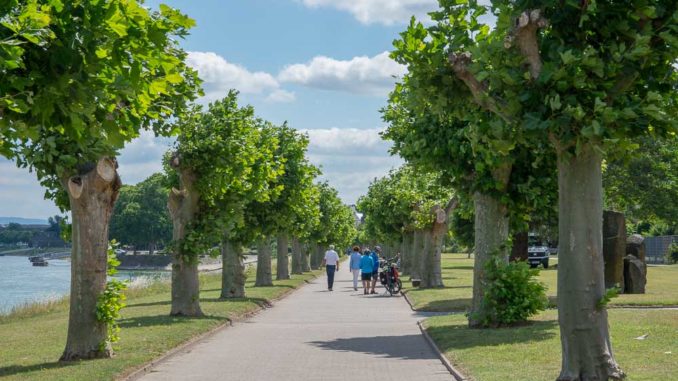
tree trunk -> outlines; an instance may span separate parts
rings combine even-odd
[[[317,243],[313,243],[309,245],[310,257],[310,265],[311,269],[315,269],[314,270],[319,268],[322,262],[322,246]]]
[[[229,298],[241,298],[245,297],[245,283],[246,279],[245,266],[240,246],[233,244],[229,239],[224,239],[221,244],[222,266],[222,285],[220,298],[224,299]]]
[[[574,157],[559,152],[558,162],[559,182],[559,249],[558,280],[558,305],[562,352],[562,368],[558,381],[621,380],[624,374],[614,359],[610,342],[606,307],[599,308],[598,304],[605,294],[603,257],[602,252],[602,191],[601,154],[590,144],[584,144],[578,156]]]
[[[420,260],[424,246],[424,233],[422,229],[417,229],[413,234],[413,241],[410,264],[410,275],[411,279],[420,279],[421,275],[421,264]]]
[[[481,318],[484,314],[483,303],[484,294],[487,283],[485,272],[487,263],[496,257],[508,262],[508,251],[506,246],[509,232],[509,220],[506,206],[494,197],[476,192],[474,196],[475,222],[475,248],[473,294],[473,298],[471,310],[468,316],[470,327],[481,327]]]
[[[311,270],[311,263],[310,265],[311,256],[310,251],[311,253],[311,245],[307,243],[306,243],[302,245],[302,254],[303,252],[302,260],[303,272],[310,272]]]
[[[288,237],[284,234],[280,234],[277,238],[277,256],[276,279],[281,280],[290,279],[289,270],[288,245]]]
[[[155,251],[155,247],[156,247],[155,243],[150,243],[149,246],[149,255],[153,255]]]
[[[441,263],[444,240],[448,230],[448,216],[452,213],[458,202],[456,198],[453,198],[444,209],[437,205],[433,207],[432,211],[436,217],[430,229],[426,231],[427,248],[424,252],[424,257],[422,261],[421,280],[421,286],[427,288],[440,287],[444,287],[442,276]]]
[[[303,261],[304,258],[302,246],[298,238],[292,238],[292,274],[302,274],[304,270]]]
[[[410,254],[412,247],[412,242],[413,240],[412,233],[408,232],[404,232],[402,236],[401,253],[401,261],[400,270],[401,274],[405,275],[409,275],[410,271],[409,267],[410,265],[409,263],[411,255]]]
[[[189,169],[179,167],[179,159],[174,157],[171,164],[179,173],[182,190],[172,189],[169,194],[168,205],[173,225],[173,239],[175,246],[172,261],[171,309],[170,316],[202,316],[199,300],[199,288],[198,259],[195,253],[185,253],[182,245],[183,241],[188,233],[187,228],[194,219],[198,211],[199,194],[195,188],[196,177]]]
[[[257,268],[255,286],[273,286],[272,273],[272,269],[271,252],[270,241],[268,238],[264,238],[259,241],[258,246],[257,264]]]
[[[511,254],[509,260],[512,261],[527,261],[528,257],[528,232],[519,232],[513,234],[513,242]]]
[[[121,184],[117,171],[116,159],[102,158],[90,172],[61,180],[68,193],[72,215],[71,281],[69,321],[66,346],[60,360],[65,361],[109,357],[113,354],[107,338],[107,325],[97,320],[96,313],[98,296],[105,290],[107,279],[107,258],[109,221]]]

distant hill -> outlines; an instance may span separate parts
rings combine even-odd
[[[41,219],[35,219],[16,217],[0,217],[0,225],[3,225],[11,223],[18,223],[24,225],[48,225],[47,220]]]

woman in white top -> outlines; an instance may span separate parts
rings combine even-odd
[[[333,285],[335,272],[339,270],[339,257],[336,251],[334,251],[334,245],[330,245],[328,250],[326,252],[323,261],[322,265],[326,267],[328,286],[328,290],[331,291],[333,290]]]

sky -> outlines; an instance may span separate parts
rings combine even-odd
[[[322,167],[322,178],[336,188],[345,203],[352,204],[367,191],[369,182],[403,163],[400,158],[388,155],[389,143],[380,140],[379,132],[385,128],[379,111],[386,103],[388,93],[397,79],[405,73],[405,69],[387,57],[394,41],[413,15],[424,19],[427,12],[437,8],[437,0],[150,0],[145,4],[155,10],[162,3],[179,9],[194,19],[197,25],[180,45],[188,52],[188,63],[197,70],[204,83],[205,97],[199,100],[204,103],[224,97],[231,88],[241,91],[241,104],[252,104],[258,116],[277,124],[287,121],[291,127],[308,133],[310,140],[308,156],[311,162]],[[0,216],[43,218],[59,213],[53,202],[43,199],[44,192],[33,175],[0,157]],[[124,183],[133,185],[161,169],[161,155],[171,147],[173,139],[153,137],[150,133],[143,133],[140,137],[128,144],[119,156],[119,173]]]

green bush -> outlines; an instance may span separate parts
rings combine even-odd
[[[665,255],[666,261],[670,264],[674,264],[678,263],[678,243],[674,242],[669,247]]]
[[[486,270],[488,283],[486,287],[480,320],[484,326],[493,327],[513,325],[525,322],[530,317],[547,308],[548,304],[548,299],[546,295],[546,286],[536,279],[540,271],[530,268],[526,262],[514,262],[506,263],[500,260],[489,261]]]

